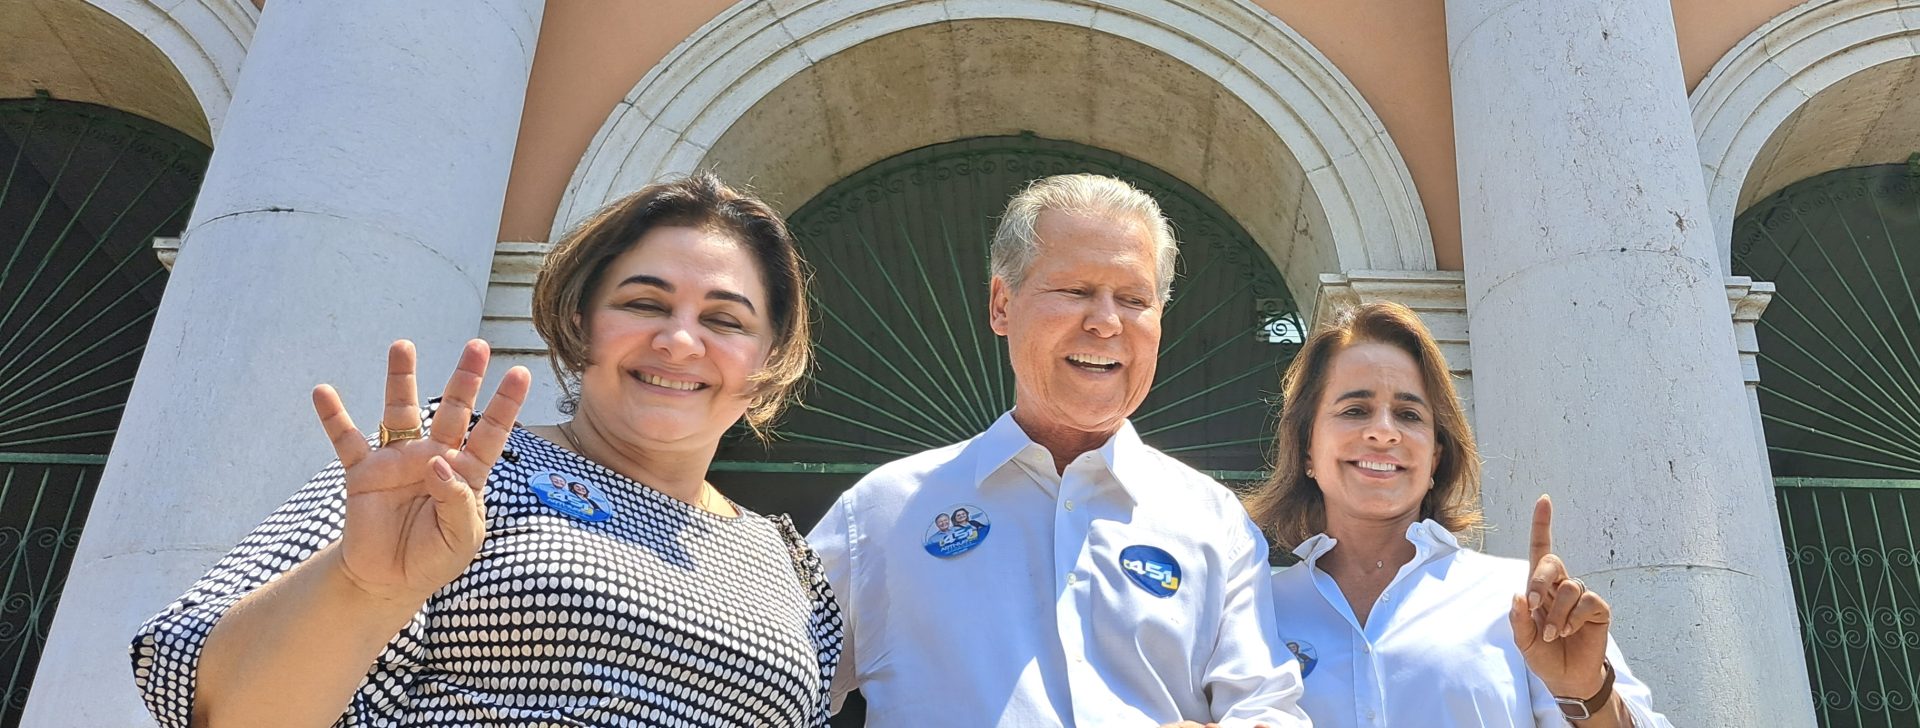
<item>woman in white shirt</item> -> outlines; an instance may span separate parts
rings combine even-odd
[[[1279,639],[1299,656],[1307,691],[1301,703],[1317,726],[1670,726],[1652,707],[1648,688],[1633,677],[1607,632],[1612,610],[1551,552],[1551,503],[1543,497],[1536,508],[1530,561],[1492,557],[1462,546],[1454,534],[1477,531],[1479,470],[1474,440],[1438,347],[1415,313],[1396,303],[1373,303],[1352,309],[1309,339],[1286,374],[1274,474],[1248,505],[1255,520],[1303,559],[1273,576]]]

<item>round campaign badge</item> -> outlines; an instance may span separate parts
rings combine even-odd
[[[946,508],[931,517],[925,535],[924,547],[929,554],[941,558],[951,558],[965,553],[979,546],[986,539],[991,527],[990,519],[985,511],[972,504],[957,504]]]
[[[1300,666],[1301,675],[1303,679],[1311,674],[1317,664],[1317,653],[1312,645],[1307,642],[1290,638],[1284,638],[1285,645],[1297,660]]]
[[[599,488],[574,476],[554,471],[539,471],[528,480],[530,489],[542,503],[555,510],[574,518],[589,522],[605,521],[613,515],[614,508],[610,500]]]
[[[1180,586],[1181,570],[1176,560],[1166,551],[1153,546],[1133,545],[1122,550],[1119,557],[1120,565],[1133,582],[1151,594],[1163,598],[1172,596]]]

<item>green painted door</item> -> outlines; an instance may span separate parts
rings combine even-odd
[[[1916,562],[1920,514],[1920,168],[1920,164],[1847,168],[1801,181],[1752,206],[1734,224],[1733,273],[1775,283],[1779,291],[1757,326],[1760,354],[1760,405],[1817,711],[1824,726],[1911,726],[1920,723],[1920,564]]]
[[[0,727],[17,724],[82,525],[141,356],[167,275],[151,250],[154,237],[176,235],[183,229],[210,151],[204,145],[166,127],[107,108],[42,99],[0,100],[0,231],[0,682],[5,684]]]
[[[1033,178],[1068,172],[1093,172],[1124,178],[1156,196],[1173,222],[1182,245],[1180,268],[1167,312],[1156,382],[1133,421],[1147,442],[1227,481],[1257,480],[1266,464],[1279,376],[1302,340],[1298,314],[1279,272],[1243,228],[1192,187],[1153,167],[1101,149],[1029,136],[975,138],[924,147],[882,161],[828,188],[789,217],[815,275],[813,284],[819,364],[799,406],[786,417],[771,449],[743,437],[724,444],[714,482],[751,507],[791,512],[804,528],[812,524],[838,494],[874,465],[973,437],[1013,405],[1013,384],[1004,342],[987,327],[988,243],[1006,201]]]

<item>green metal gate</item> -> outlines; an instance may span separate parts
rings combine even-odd
[[[113,109],[44,98],[0,100],[0,244],[0,678],[5,687],[0,726],[17,725],[75,546],[135,373],[167,277],[152,251],[153,238],[180,233],[208,160],[208,147],[170,128]]]
[[[1200,192],[1156,168],[1110,152],[1068,142],[1023,135],[967,139],[920,148],[877,163],[828,188],[791,215],[790,221],[813,268],[819,363],[801,407],[787,415],[770,450],[742,437],[723,445],[715,483],[751,505],[791,513],[805,526],[817,518],[839,492],[876,464],[962,440],[981,432],[1012,405],[1013,384],[1004,343],[986,325],[988,243],[1005,202],[1030,180],[1059,173],[1093,172],[1127,179],[1158,198],[1182,241],[1181,266],[1164,319],[1160,362],[1153,390],[1133,419],[1144,440],[1226,481],[1263,477],[1279,375],[1302,341],[1300,320],[1280,273],[1247,232]]]
[[[1752,206],[1734,225],[1733,272],[1776,283],[1778,292],[1759,324],[1760,404],[1816,707],[1823,726],[1912,726],[1920,723],[1920,564],[1916,559],[1920,521],[1920,294],[1920,154],[1913,165],[1885,165],[1838,170],[1801,181]]]

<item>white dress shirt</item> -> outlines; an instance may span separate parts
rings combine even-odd
[[[1153,726],[1184,719],[1235,725],[1304,726],[1299,673],[1288,652],[1267,638],[1274,633],[1266,543],[1229,490],[1141,442],[1130,422],[1098,450],[1083,454],[1057,474],[1049,451],[1030,439],[1008,414],[971,440],[883,465],[841,496],[809,537],[841,602],[847,640],[835,685],[835,700],[857,687],[867,700],[869,726]],[[929,540],[935,516],[964,506],[981,531],[977,543],[956,555]]]
[[[1401,568],[1371,610],[1362,628],[1337,583],[1315,564],[1337,544],[1324,533],[1309,539],[1294,550],[1304,561],[1273,573],[1272,582],[1282,645],[1298,644],[1307,692],[1301,702],[1316,726],[1401,728],[1457,726],[1570,726],[1543,682],[1531,674],[1514,640],[1508,616],[1512,597],[1523,592],[1529,573],[1527,561],[1486,555],[1461,546],[1453,535],[1430,519],[1410,525],[1406,534],[1417,550],[1413,560]],[[1671,728],[1671,724],[1652,708],[1649,688],[1634,677],[1610,637],[1607,653],[1618,674],[1615,687],[1639,728]]]

